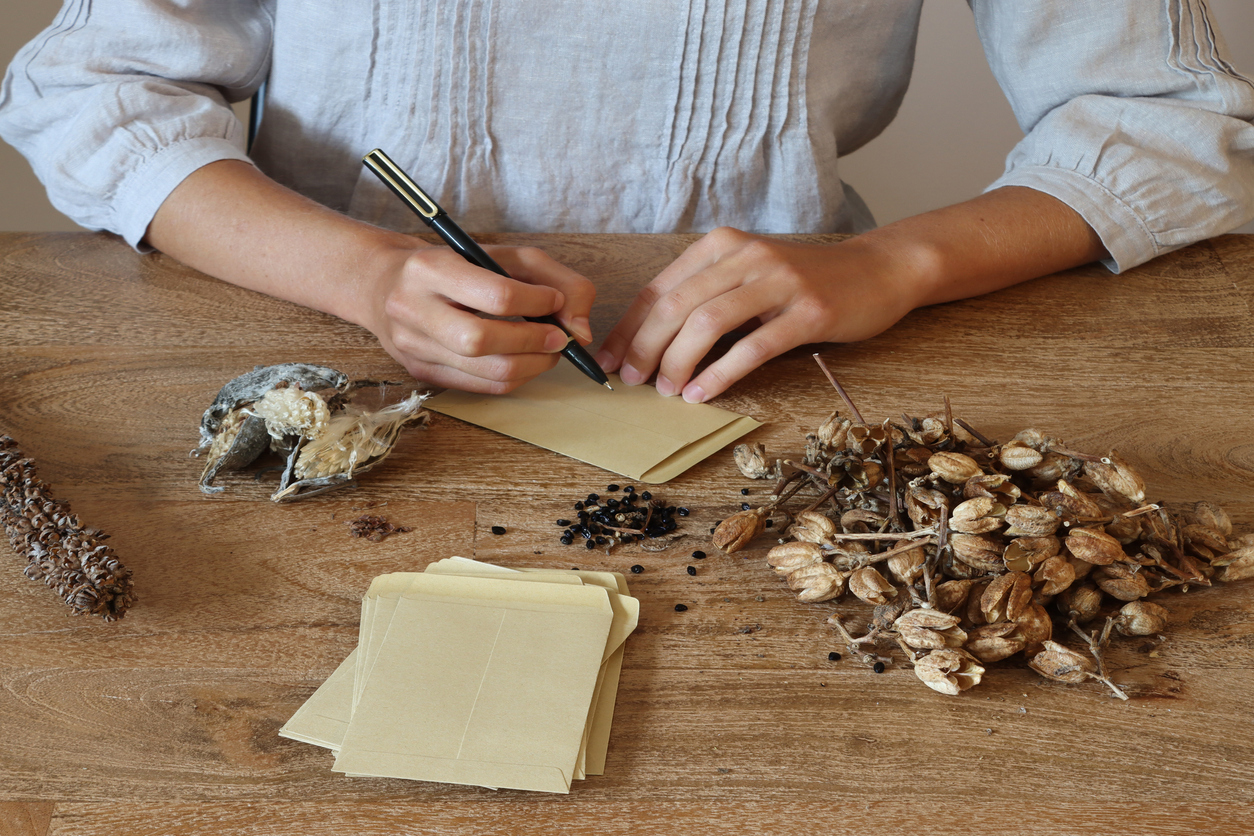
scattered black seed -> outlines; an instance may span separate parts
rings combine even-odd
[[[594,542],[598,545],[602,545],[600,546],[606,545],[607,541],[605,537],[601,536],[596,536]]]
[[[692,557],[696,559],[705,559],[707,555],[704,551],[700,550],[696,550],[691,553]]]
[[[595,503],[599,501],[599,495],[595,493],[591,493],[587,496],[586,503]]]
[[[687,574],[694,577],[697,573],[696,567],[691,565],[686,568]]]
[[[748,503],[742,503],[741,505],[741,509],[744,510],[750,510],[752,504]]]
[[[676,510],[679,516],[684,517],[689,516],[690,512],[689,508],[683,507],[678,507]]]
[[[574,509],[578,511],[582,511],[585,507],[584,502],[576,502],[574,505]]]
[[[633,494],[636,490],[634,486],[629,485],[622,488],[623,492],[629,494]]]
[[[641,493],[641,498],[646,501],[650,501],[652,499],[652,495],[650,491],[647,490]]]
[[[637,564],[630,567],[631,573],[635,574],[639,574],[643,572],[645,568],[641,565]]]
[[[709,531],[710,534],[714,534],[716,529],[714,528],[710,528]]]
[[[883,673],[885,669],[885,666],[883,662],[877,662],[873,665],[873,669],[875,673]]]
[[[573,537],[571,537],[568,533],[560,538],[560,542],[564,545],[571,545],[573,541]]]
[[[746,496],[750,494],[750,489],[748,488],[743,488],[740,490],[740,494]]]
[[[589,550],[593,549],[596,545],[593,540],[587,540],[585,544],[585,548]]]
[[[765,528],[769,528],[773,527],[774,523],[772,519],[768,519],[766,520],[765,521]]]
[[[676,604],[674,608],[676,612],[684,612],[688,610],[687,606],[683,604]]]
[[[614,510],[618,509],[620,506],[619,500],[615,499],[611,499],[607,501],[606,505],[609,509]]]
[[[495,535],[504,535],[506,532],[506,528],[502,526],[491,526],[491,533]]]
[[[562,518],[556,520],[556,525],[564,527],[567,527],[571,525],[571,520]]]
[[[616,484],[611,484],[606,487],[607,492],[616,492],[620,490],[620,486]]]
[[[834,651],[828,653],[828,661],[839,661],[841,658],[841,653]]]

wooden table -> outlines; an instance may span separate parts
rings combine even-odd
[[[684,573],[713,523],[738,508],[745,481],[725,450],[657,491],[692,510],[689,538],[664,554],[624,548],[610,556],[558,544],[554,519],[619,477],[448,418],[405,435],[393,457],[353,490],[277,507],[249,477],[224,479],[229,491],[209,499],[196,490],[198,418],[223,382],[255,365],[297,360],[331,365],[359,378],[403,374],[363,329],[209,279],[160,256],[140,256],[107,235],[0,235],[0,291],[4,313],[0,370],[0,432],[10,433],[87,523],[104,529],[135,576],[140,603],[118,624],[71,617],[51,591],[22,577],[23,558],[0,558],[0,834],[304,834],[1113,833],[1245,832],[1254,787],[1254,581],[1164,597],[1172,616],[1167,642],[1151,655],[1144,640],[1120,640],[1108,655],[1111,669],[1133,698],[1120,703],[1099,686],[1045,682],[1019,662],[995,664],[982,686],[952,699],[925,689],[903,663],[878,676],[853,660],[827,660],[842,645],[823,620],[833,610],[864,620],[861,603],[801,605],[762,561],[768,538],[749,551],[700,561],[696,578]],[[948,393],[957,414],[995,438],[1035,425],[1091,453],[1116,448],[1148,477],[1152,499],[1221,502],[1243,531],[1254,527],[1254,237],[1226,236],[1191,247],[1119,276],[1093,265],[982,298],[915,312],[887,334],[856,345],[823,347],[824,355],[868,419],[937,411]],[[327,751],[277,737],[278,728],[355,645],[360,597],[372,577],[456,554],[514,565],[645,570],[629,579],[642,604],[640,628],[629,641],[606,773],[561,796],[335,775]],[[809,347],[773,361],[716,402],[769,423],[752,437],[777,453],[792,452],[837,402]],[[596,330],[602,335],[638,287],[692,239],[684,236],[548,236],[540,244],[603,287]],[[371,504],[413,531],[376,544],[349,537],[345,523]]]

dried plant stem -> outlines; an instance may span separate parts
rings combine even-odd
[[[1068,623],[1068,627],[1085,640],[1099,670],[1096,674],[1086,672],[1087,676],[1104,684],[1111,689],[1114,696],[1126,701],[1128,698],[1127,694],[1110,680],[1107,674],[1101,652],[1108,642],[1114,619],[1109,616],[1099,638],[1096,630],[1090,635],[1080,628],[1072,618]]]
[[[937,535],[937,527],[927,527],[915,530],[903,532],[844,533],[832,535],[833,539],[837,541],[844,540],[886,540],[917,539]],[[921,545],[912,543],[909,548]]]
[[[849,409],[858,423],[862,424],[866,423],[859,411],[847,394],[841,385],[828,368],[818,353],[812,355],[825,375]]]
[[[989,439],[978,431],[974,429],[971,425],[961,418],[955,418],[953,421],[962,427],[985,446],[992,447],[996,445],[995,441]]]

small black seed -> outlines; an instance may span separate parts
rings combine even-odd
[[[574,509],[579,511],[583,510],[585,506],[583,502],[576,502],[574,505]]]
[[[595,548],[596,543],[592,540],[587,540],[585,544],[585,548],[589,550]]]
[[[685,517],[689,516],[690,510],[686,507],[678,507],[676,510],[679,516]]]
[[[596,503],[599,499],[599,495],[595,493],[590,493],[587,497],[586,501],[589,503]]]
[[[696,559],[705,559],[707,555],[704,551],[700,550],[696,550],[691,553],[692,557]]]
[[[745,496],[749,495],[751,489],[747,488],[742,488],[740,491],[741,495],[745,495]]]
[[[709,531],[710,534],[714,534],[716,529],[714,528],[710,528]]]
[[[571,521],[568,519],[561,518],[556,520],[556,525],[564,527],[567,527],[571,525]]]
[[[631,494],[636,490],[634,486],[628,485],[622,489],[624,493]]]
[[[883,662],[877,662],[873,665],[873,669],[875,673],[883,673],[885,669],[885,666]]]
[[[564,535],[560,538],[560,542],[564,545],[571,545],[573,541],[572,537],[568,535]]]
[[[674,608],[676,612],[683,612],[688,610],[687,606],[683,604],[676,604]]]
[[[841,653],[834,651],[828,653],[828,661],[839,661],[841,658]]]
[[[667,520],[664,527],[666,531],[670,532],[676,530],[677,524],[672,520]]]
[[[641,565],[637,564],[630,567],[630,571],[634,574],[639,574],[643,572],[645,568]]]
[[[607,501],[606,505],[609,509],[614,510],[618,509],[620,506],[619,500],[615,499],[611,499]]]
[[[620,486],[616,484],[611,484],[606,487],[607,492],[616,492],[620,490]]]
[[[647,490],[641,493],[641,498],[646,501],[650,501],[652,498],[651,492]]]
[[[686,569],[687,574],[694,577],[697,573],[696,567],[689,565]]]
[[[594,537],[596,545],[606,545],[607,541],[605,537],[601,536]]]
[[[506,532],[506,528],[502,526],[491,526],[491,533],[495,535],[504,535]]]
[[[766,528],[771,528],[774,524],[772,519],[767,519],[764,524]]]
[[[741,505],[741,509],[744,510],[750,510],[751,506],[749,503],[742,503]]]

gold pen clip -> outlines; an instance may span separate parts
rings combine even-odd
[[[416,212],[425,218],[432,219],[443,210],[424,192],[380,149],[374,149],[363,157],[363,163]]]

